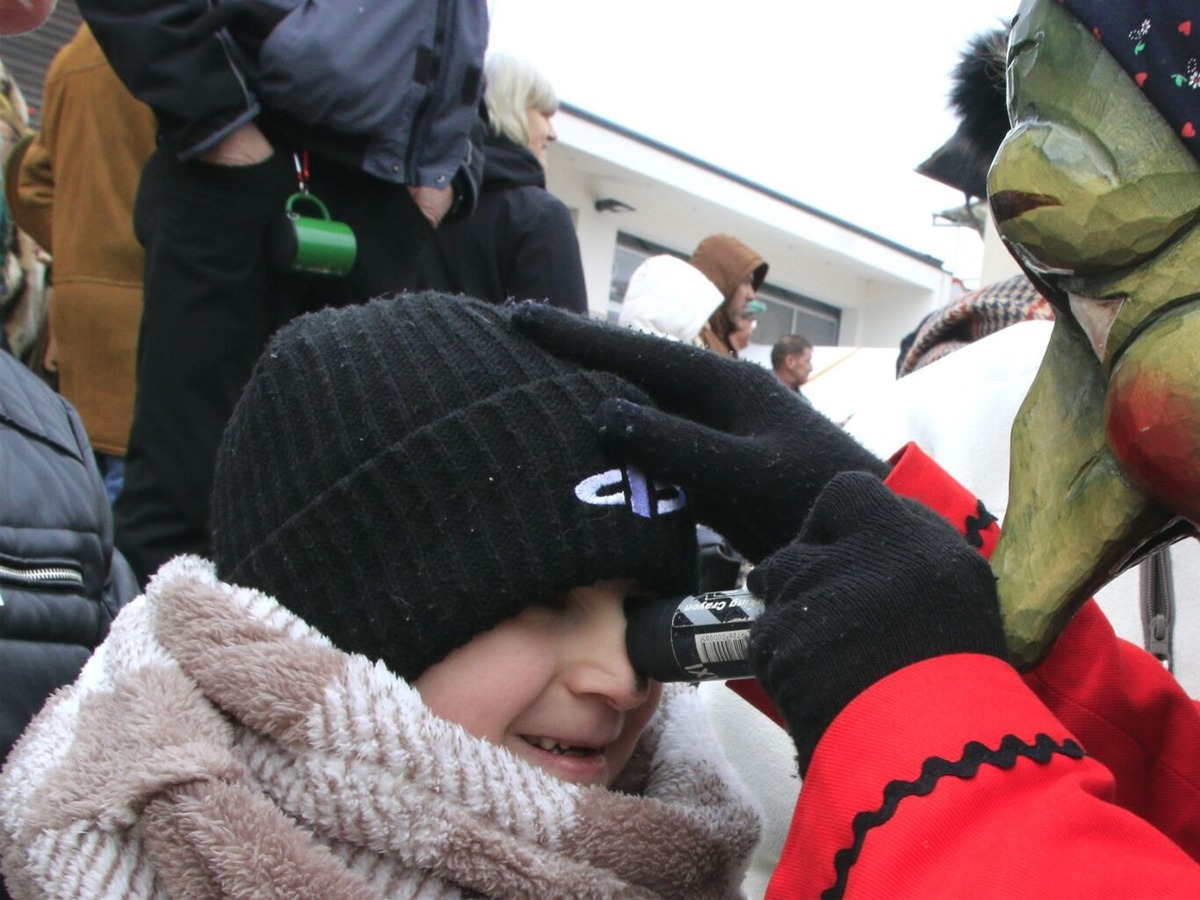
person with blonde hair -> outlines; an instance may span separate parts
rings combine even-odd
[[[513,142],[527,146],[544,168],[548,143],[558,139],[551,120],[558,108],[558,97],[553,87],[545,77],[526,61],[504,53],[493,52],[485,60],[485,75],[486,85],[484,99],[492,134],[502,136]]]
[[[579,247],[568,207],[546,190],[545,172],[548,146],[558,138],[552,120],[558,108],[558,97],[549,81],[528,62],[506,54],[492,52],[485,61],[484,106],[488,123],[482,189],[474,216],[444,227],[434,234],[424,253],[419,280],[422,287],[464,294],[494,303],[530,299],[586,314],[588,306]]]

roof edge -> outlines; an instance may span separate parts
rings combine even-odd
[[[610,131],[644,146],[682,161],[784,204],[838,226],[940,271],[946,272],[944,260],[914,249],[746,178],[634,131],[574,105],[560,100],[559,109],[590,123]]]

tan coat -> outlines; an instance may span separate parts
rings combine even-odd
[[[47,73],[40,133],[12,156],[5,177],[6,197],[15,222],[52,255],[54,292],[50,310],[50,328],[57,347],[60,392],[77,407],[94,449],[123,457],[132,416],[136,345],[142,305],[143,252],[132,232],[132,208],[142,167],[155,147],[156,122],[148,107],[135,100],[113,72],[87,26],[83,24],[72,40],[59,51]]]

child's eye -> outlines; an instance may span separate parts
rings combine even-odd
[[[649,594],[635,591],[625,595],[623,599],[623,606],[627,616],[628,616],[632,608],[640,606],[650,602],[655,598]]]

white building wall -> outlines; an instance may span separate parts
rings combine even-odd
[[[859,330],[853,341],[842,340],[843,345],[848,344],[872,347],[898,347],[899,339],[915,329],[926,315],[948,302],[951,281],[947,280],[936,292],[905,291],[896,286],[876,283],[862,285]]]
[[[687,254],[706,235],[721,232],[733,234],[760,253],[770,264],[769,283],[841,310],[841,345],[895,347],[923,315],[948,300],[951,278],[939,262],[744,181],[579,113],[563,108],[555,119],[559,140],[550,150],[547,187],[573,211],[592,315],[603,316],[607,308],[618,231]],[[600,198],[613,198],[635,208],[631,213],[597,212],[593,204]]]
[[[568,205],[576,222],[576,230],[580,245],[589,309],[593,316],[603,316],[606,309],[612,275],[618,231],[618,218],[611,215],[597,213],[591,203],[583,204],[577,194]]]

